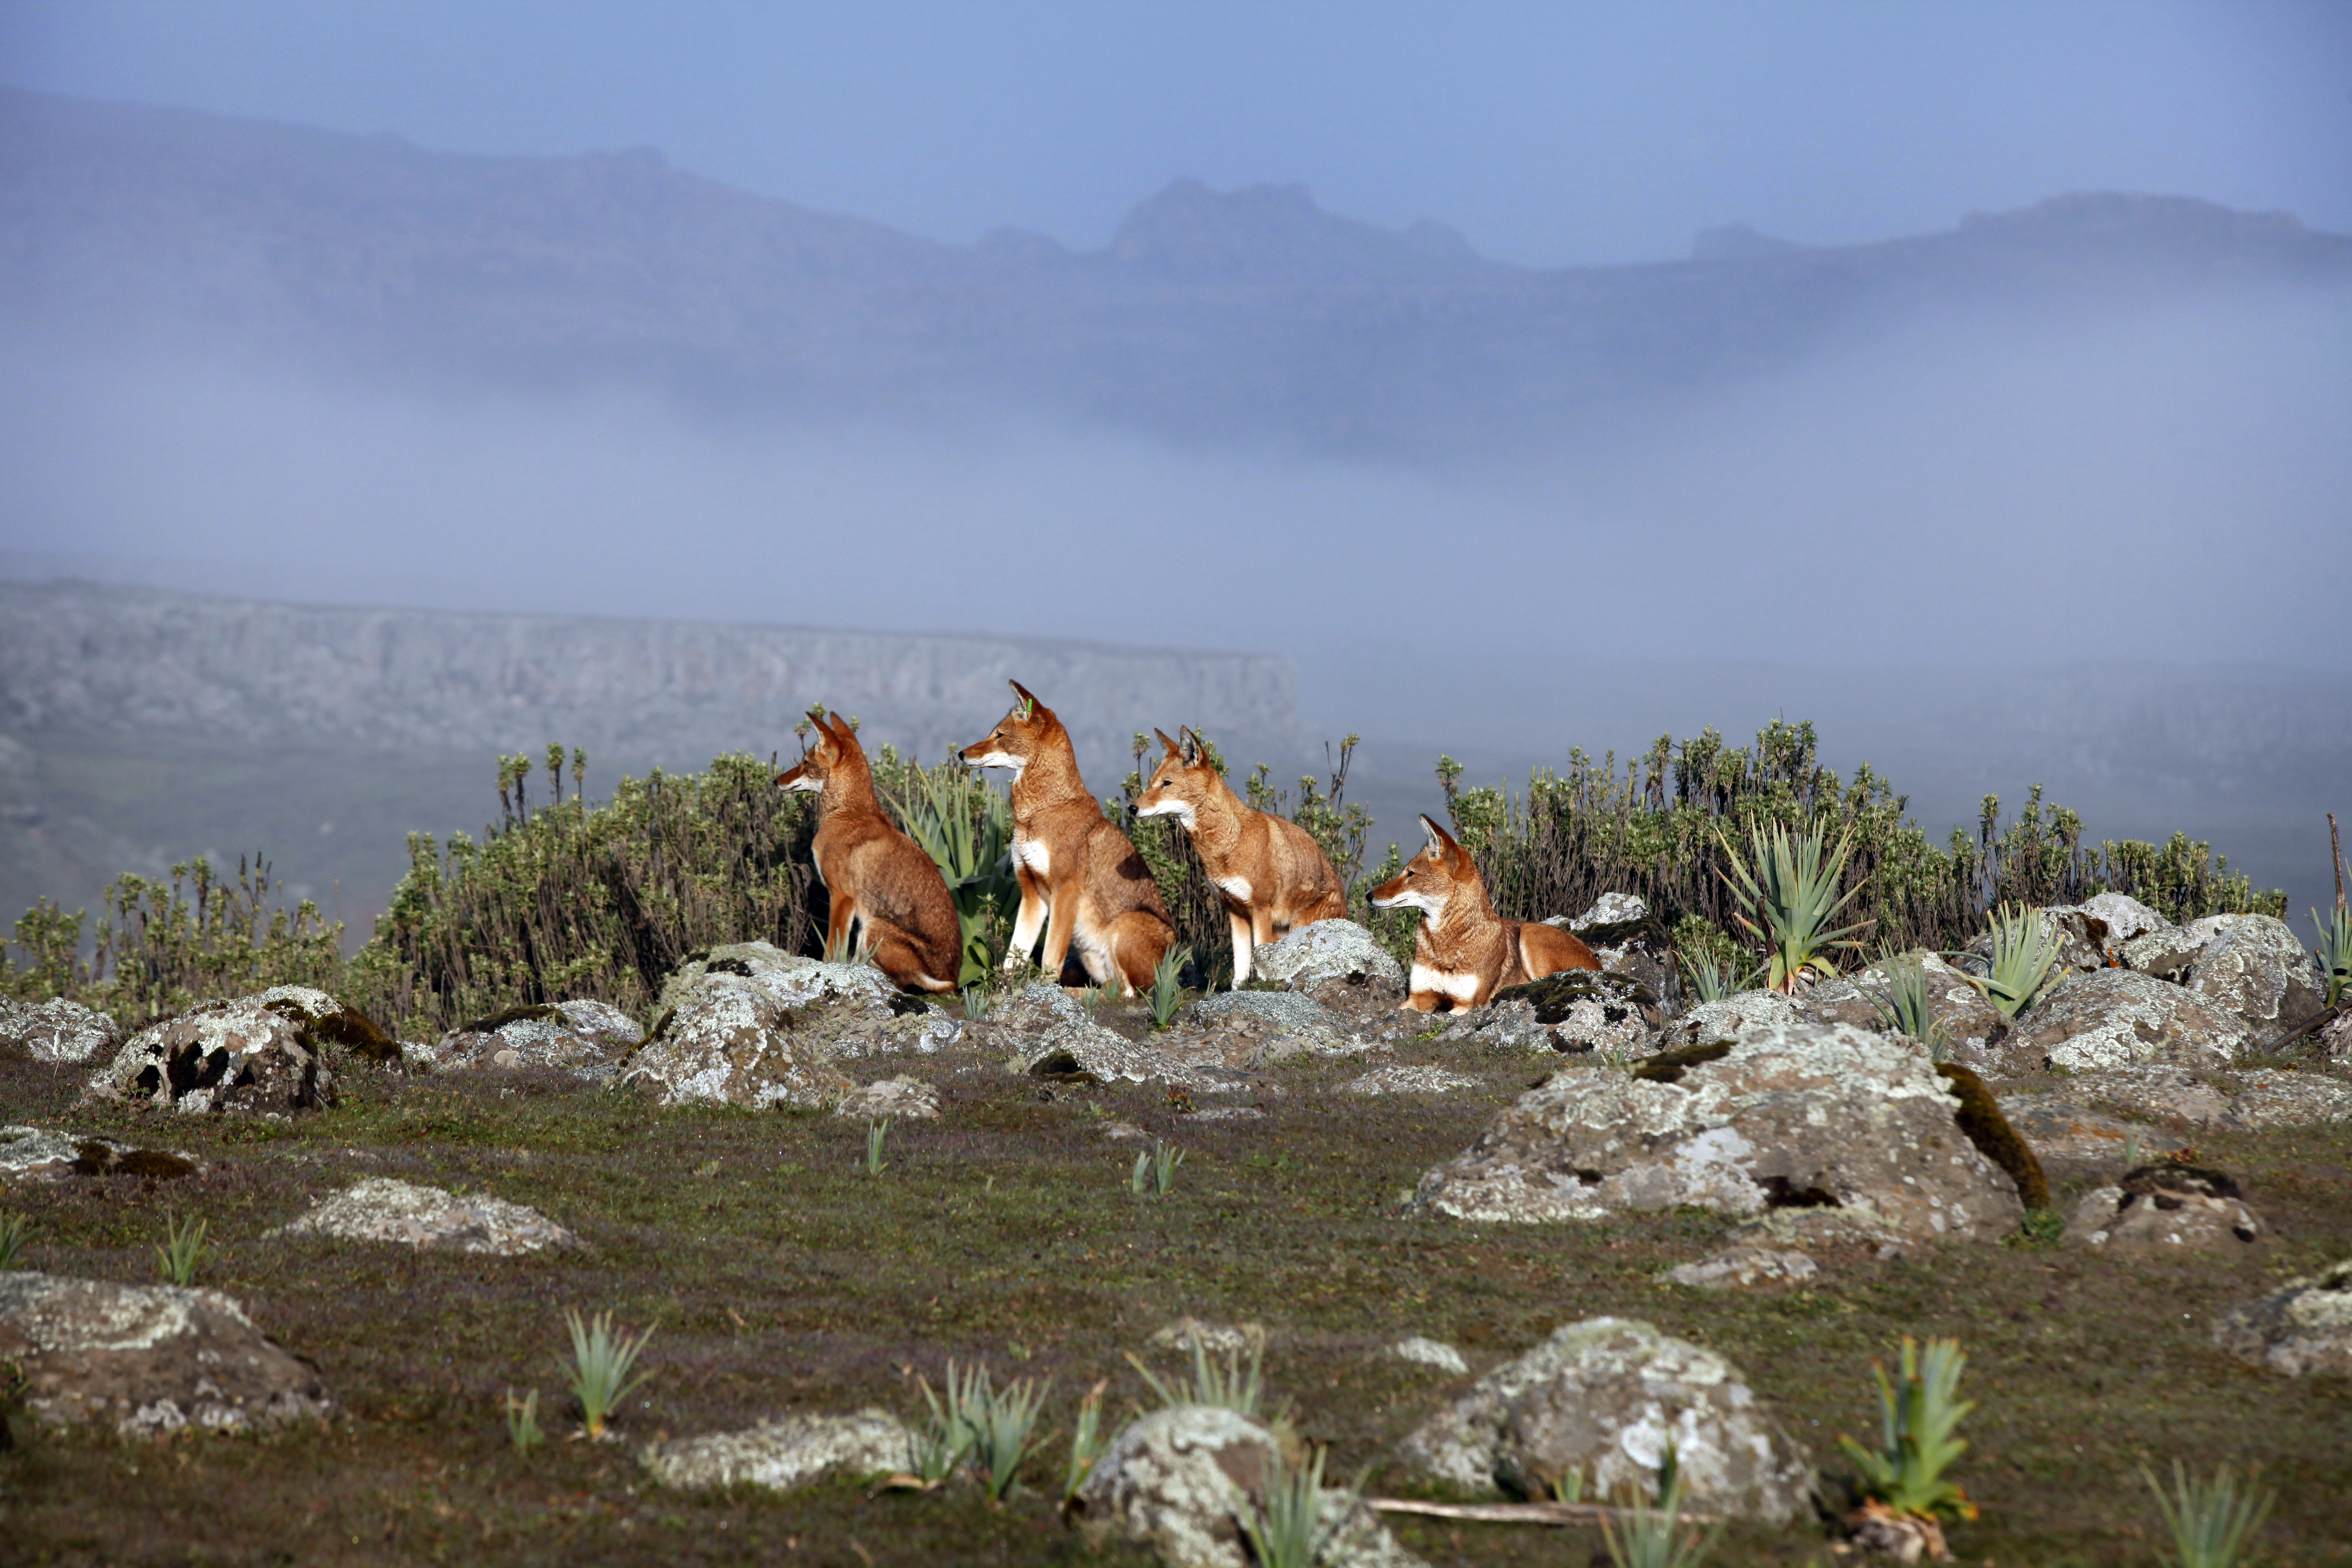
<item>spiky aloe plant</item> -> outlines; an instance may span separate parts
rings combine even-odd
[[[2248,1541],[2263,1521],[2276,1500],[2274,1491],[2254,1487],[2252,1476],[2241,1479],[2227,1463],[2221,1465],[2210,1483],[2192,1481],[2179,1459],[2173,1460],[2174,1496],[2169,1497],[2143,1464],[2140,1472],[2154,1494],[2174,1543],[2177,1554],[2165,1560],[2173,1568],[2236,1568]]]
[[[0,1271],[16,1268],[31,1225],[29,1216],[15,1211],[0,1212]]]
[[[1954,1435],[1957,1426],[1976,1406],[1957,1397],[1957,1386],[1967,1360],[1956,1339],[1931,1339],[1923,1345],[1907,1335],[1901,1342],[1899,1377],[1890,1380],[1884,1363],[1874,1363],[1881,1401],[1882,1443],[1874,1450],[1841,1434],[1838,1443],[1860,1468],[1867,1500],[1889,1514],[1932,1522],[1942,1516],[1974,1520],[1978,1511],[1960,1488],[1942,1478],[1969,1445]]]
[[[2352,910],[2336,909],[2330,921],[2322,924],[2317,910],[2310,910],[2317,936],[2317,959],[2326,977],[2326,1006],[2334,1006],[2352,984]]]
[[[920,790],[909,792],[901,813],[904,827],[937,864],[957,910],[961,940],[960,984],[985,981],[993,971],[996,955],[990,938],[996,910],[1011,908],[1019,894],[1010,858],[1011,823],[1008,800],[968,771],[914,770]]]
[[[977,1377],[968,1385],[965,1422],[972,1434],[971,1452],[991,1501],[1002,1501],[1015,1486],[1018,1468],[1038,1446],[1033,1435],[1046,1387],[1033,1378],[1012,1381],[1000,1390],[992,1387],[985,1366],[976,1368]]]
[[[1262,1568],[1312,1568],[1346,1560],[1350,1542],[1366,1527],[1351,1489],[1333,1509],[1326,1510],[1323,1498],[1326,1451],[1318,1447],[1306,1465],[1295,1468],[1286,1463],[1277,1444],[1265,1469],[1262,1502],[1245,1502],[1235,1518],[1250,1546],[1253,1561]],[[1333,1516],[1328,1527],[1323,1521],[1328,1510]]]
[[[614,1331],[609,1310],[584,1321],[577,1310],[567,1310],[565,1316],[572,1348],[572,1361],[563,1368],[569,1387],[581,1406],[586,1434],[592,1440],[604,1437],[610,1417],[626,1397],[646,1382],[650,1373],[632,1370],[653,1331],[651,1325],[636,1334]]]
[[[871,1177],[878,1176],[887,1167],[882,1153],[891,1123],[887,1118],[868,1122],[865,1172]]]
[[[1822,833],[1809,829],[1794,835],[1776,826],[1769,841],[1759,829],[1749,832],[1750,856],[1743,858],[1718,828],[1717,838],[1731,865],[1722,879],[1756,915],[1737,914],[1740,925],[1766,946],[1769,956],[1767,984],[1773,990],[1793,993],[1813,976],[1835,973],[1832,952],[1861,945],[1853,937],[1867,922],[1834,927],[1831,923],[1864,889],[1861,882],[1840,896],[1837,889],[1851,847],[1850,832],[1824,851]]]
[[[504,1414],[510,1444],[518,1452],[526,1451],[543,1443],[544,1436],[538,1421],[539,1392],[535,1387],[520,1397],[510,1386],[505,1393]]]
[[[1074,1426],[1061,1501],[1066,1510],[1108,1445],[1100,1429],[1102,1401],[1108,1386],[1108,1379],[1098,1381],[1082,1399]]]
[[[1165,1029],[1171,1024],[1182,999],[1181,971],[1192,959],[1192,949],[1171,949],[1155,968],[1153,981],[1145,998],[1154,1029]]]
[[[155,1247],[159,1271],[171,1285],[185,1288],[193,1284],[197,1264],[205,1247],[208,1225],[203,1218],[167,1218],[167,1242]]]
[[[2040,994],[2060,958],[2063,944],[2053,927],[2033,907],[2004,905],[1994,913],[1990,925],[1992,950],[1986,975],[1969,975],[1970,982],[2007,1018],[2015,1019]]]
[[[1604,1543],[1613,1568],[1700,1568],[1715,1546],[1722,1527],[1705,1532],[1685,1527],[1681,1518],[1688,1484],[1673,1464],[1670,1447],[1667,1466],[1663,1468],[1659,1495],[1654,1504],[1633,1503],[1624,1508],[1615,1520],[1602,1516]]]
[[[1223,1371],[1212,1363],[1198,1333],[1190,1337],[1194,1367],[1192,1377],[1162,1381],[1129,1352],[1127,1358],[1164,1406],[1200,1405],[1228,1409],[1255,1418],[1263,1408],[1262,1342],[1251,1341],[1246,1374],[1242,1372],[1239,1350],[1227,1352]]]
[[[1130,1191],[1139,1195],[1164,1196],[1172,1190],[1176,1170],[1184,1160],[1184,1151],[1156,1140],[1152,1151],[1139,1153],[1130,1173]]]
[[[1932,1060],[1943,1060],[1948,1042],[1942,1022],[1934,1016],[1930,1004],[1925,955],[1908,954],[1886,959],[1883,965],[1887,983],[1868,996],[1882,1024],[1892,1032],[1917,1039],[1927,1046]]]

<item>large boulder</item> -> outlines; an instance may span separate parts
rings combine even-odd
[[[1745,1030],[1801,1022],[1796,999],[1777,991],[1759,989],[1740,992],[1717,1001],[1693,1004],[1682,1016],[1668,1022],[1659,1042],[1662,1049],[1687,1047],[1736,1037]]]
[[[304,1043],[337,1068],[354,1061],[381,1066],[397,1064],[404,1058],[400,1046],[362,1011],[317,988],[289,984],[270,987],[250,1000],[294,1021],[301,1027]]]
[[[748,1483],[778,1492],[793,1490],[831,1473],[872,1476],[904,1469],[911,1464],[912,1435],[897,1417],[873,1407],[850,1415],[790,1415],[740,1431],[654,1442],[640,1453],[640,1462],[663,1485],[688,1489],[711,1489]]]
[[[445,1035],[433,1052],[434,1070],[546,1068],[565,1072],[591,1082],[606,1082],[617,1074],[621,1061],[644,1040],[645,1031],[619,1009],[593,1000],[572,1000],[554,1004],[521,1006],[468,1023]]]
[[[1263,1505],[1266,1485],[1282,1456],[1276,1436],[1257,1422],[1233,1410],[1188,1405],[1150,1413],[1122,1427],[1097,1459],[1073,1500],[1072,1516],[1097,1550],[1115,1543],[1146,1547],[1168,1568],[1246,1568],[1253,1562],[1240,1520]],[[1326,1488],[1320,1498],[1321,1523],[1334,1548],[1318,1561],[1338,1568],[1406,1568],[1422,1561],[1402,1549],[1370,1510],[1339,1489]]]
[[[1497,1015],[1515,1005],[1530,1010],[1535,1029],[1506,1031],[1528,1037],[1514,1039],[1511,1047],[1568,1054],[1597,1053],[1621,1060],[1647,1051],[1656,1041],[1666,1012],[1657,991],[1643,980],[1624,972],[1569,970],[1496,992],[1489,1011]]]
[[[86,1100],[142,1103],[153,1109],[189,1112],[283,1116],[329,1106],[336,1098],[336,1076],[304,1023],[288,1010],[266,1005],[258,996],[205,1003],[136,1034],[88,1084]]]
[[[867,964],[832,963],[787,953],[766,942],[724,945],[691,957],[668,977],[656,1006],[654,1033],[660,1033],[666,1015],[688,1005],[698,990],[730,977],[749,984],[801,1016],[800,1027],[816,1037],[833,1058],[854,1058],[879,1054],[933,1053],[956,1044],[963,1036],[962,1021],[897,989],[882,972]]]
[[[1922,951],[1904,954],[1895,961],[1882,961],[1855,973],[1819,982],[1794,1001],[1797,1016],[1806,1022],[1851,1024],[1868,1028],[1885,1028],[1881,1008],[1892,983],[1891,963],[1918,964],[1924,973],[1929,1016],[1957,1056],[1974,1061],[2000,1036],[2008,1021],[1965,974],[1935,953]]]
[[[2075,907],[2089,923],[2089,934],[2111,955],[2130,941],[2172,929],[2169,921],[2158,911],[2126,895],[2111,891],[2094,896]]]
[[[1574,918],[1556,917],[1544,922],[1576,933],[1592,950],[1605,973],[1622,976],[1644,986],[1664,1016],[1679,1013],[1685,1002],[1678,957],[1669,931],[1635,895],[1616,892],[1603,894],[1590,910]]]
[[[1971,1143],[1957,1119],[1959,1102],[1916,1044],[1843,1025],[1786,1025],[1754,1029],[1695,1055],[1713,1058],[1646,1076],[1603,1068],[1570,1068],[1521,1097],[1460,1157],[1423,1175],[1416,1201],[1457,1219],[1493,1222],[1570,1221],[1693,1205],[1745,1216],[1784,1206],[1863,1210],[1912,1235],[1992,1238],[2013,1231],[2023,1215],[2014,1181]]]
[[[0,1363],[15,1363],[25,1379],[24,1405],[37,1420],[57,1427],[96,1426],[121,1436],[161,1436],[187,1428],[227,1432],[266,1431],[323,1418],[333,1403],[316,1370],[265,1337],[233,1300],[213,1289],[129,1285],[14,1271],[0,1273]]]
[[[1566,1325],[1532,1351],[1481,1377],[1465,1396],[1420,1426],[1402,1444],[1402,1457],[1423,1473],[1462,1488],[1544,1498],[1567,1477],[1580,1477],[1583,1496],[1607,1500],[1630,1491],[1645,1499],[1656,1496],[1662,1463],[1671,1442],[1694,1509],[1782,1523],[1804,1510],[1811,1487],[1810,1466],[1778,1421],[1759,1405],[1739,1370],[1714,1352],[1664,1333],[1643,1321],[1604,1317]]]
[[[59,996],[34,1006],[0,998],[0,1057],[23,1056],[38,1062],[79,1063],[119,1047],[123,1036],[111,1016]]]
[[[1332,919],[1296,928],[1273,943],[1254,950],[1251,977],[1316,994],[1330,984],[1370,986],[1395,1000],[1402,995],[1406,980],[1403,968],[1362,926],[1349,920]]]
[[[2260,1240],[2263,1226],[2235,1181],[2221,1173],[2167,1163],[2137,1167],[2126,1173],[2119,1184],[2096,1188],[2077,1203],[2063,1237],[2065,1244],[2107,1251],[2231,1250]]]
[[[2316,1016],[2323,1009],[2326,981],[2318,965],[2284,921],[2265,916],[2251,915],[2239,918],[2205,947],[2187,973],[2186,988],[2212,1006],[2242,1023],[2253,1046],[2263,1046]]]
[[[1245,990],[1204,996],[1190,1005],[1185,1016],[1206,1035],[1219,1036],[1243,1048],[1230,1052],[1236,1066],[1255,1066],[1301,1055],[1337,1057],[1361,1053],[1368,1047],[1361,1037],[1351,1034],[1345,1020],[1312,997],[1297,992]]]
[[[318,1201],[309,1212],[282,1227],[277,1234],[318,1236],[460,1252],[508,1256],[579,1246],[575,1235],[529,1207],[481,1194],[461,1195],[394,1178],[373,1178]]]
[[[2233,1308],[2215,1324],[2215,1343],[2251,1363],[2287,1376],[2312,1374],[2352,1376],[2352,1258],[2315,1275],[2296,1279],[2266,1298]]]
[[[2181,1062],[2223,1063],[2238,1055],[2249,1042],[2250,1031],[2243,1020],[2188,988],[2128,970],[2106,969],[2067,978],[2042,994],[2017,1020],[1994,1052],[1997,1062],[2013,1072],[2047,1067],[2078,1070],[2122,1067],[2162,1058]]]
[[[2257,1068],[2236,1075],[2238,1092],[2230,1104],[2228,1121],[2232,1126],[2255,1131],[2281,1128],[2330,1125],[2352,1121],[2352,1085],[2320,1072]]]
[[[830,1109],[856,1088],[833,1063],[833,1032],[821,1027],[824,1007],[793,1007],[753,979],[723,972],[704,975],[664,1011],[653,1034],[624,1060],[618,1081],[670,1105],[692,1102],[722,1103],[751,1109],[782,1107]]]

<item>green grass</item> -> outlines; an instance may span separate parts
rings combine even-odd
[[[1306,1437],[1370,1494],[1433,1495],[1394,1461],[1394,1446],[1462,1383],[1379,1353],[1408,1332],[1457,1344],[1481,1372],[1578,1317],[1639,1316],[1729,1356],[1826,1475],[1846,1470],[1834,1435],[1877,1430],[1871,1363],[1905,1334],[1966,1341],[1969,1449],[1952,1469],[1982,1517],[1947,1527],[1962,1559],[2049,1567],[2153,1563],[2166,1541],[2139,1468],[2258,1467],[2279,1498],[2259,1542],[2266,1562],[2337,1565],[2352,1468],[2341,1380],[2279,1378],[2242,1365],[2209,1343],[2220,1310],[2352,1252],[2352,1127],[2252,1136],[2200,1130],[2200,1159],[2240,1175],[2275,1239],[2213,1260],[1980,1246],[1835,1258],[1814,1287],[1747,1293],[1682,1291],[1656,1276],[1715,1246],[1727,1226],[1712,1214],[1659,1214],[1588,1226],[1482,1227],[1411,1216],[1395,1199],[1425,1168],[1459,1152],[1534,1074],[1526,1062],[1452,1059],[1486,1087],[1441,1100],[1334,1094],[1360,1062],[1286,1061],[1261,1121],[1203,1122],[1171,1112],[1158,1085],[1051,1086],[952,1054],[857,1068],[861,1077],[910,1069],[942,1085],[943,1117],[894,1129],[890,1180],[863,1174],[864,1125],[834,1117],[659,1110],[532,1073],[405,1080],[354,1073],[341,1108],[284,1125],[70,1111],[79,1076],[38,1064],[0,1061],[0,1098],[15,1120],[186,1149],[206,1163],[185,1180],[78,1179],[9,1194],[37,1227],[44,1270],[147,1284],[168,1213],[209,1223],[203,1282],[229,1294],[280,1344],[316,1362],[343,1411],[332,1426],[278,1439],[183,1438],[160,1447],[39,1434],[0,1458],[0,1526],[11,1562],[689,1563],[1139,1563],[1122,1550],[1089,1555],[1055,1512],[1086,1389],[1105,1379],[1101,1427],[1158,1403],[1127,1352],[1163,1380],[1194,1369],[1150,1340],[1179,1317],[1265,1326],[1265,1377]],[[672,1492],[650,1485],[633,1451],[649,1438],[731,1430],[790,1410],[845,1413],[876,1404],[915,1422],[950,1357],[1049,1386],[1017,1492],[993,1508],[978,1484],[876,1497],[849,1477],[790,1494]],[[325,1193],[379,1173],[529,1203],[582,1234],[583,1249],[506,1258],[269,1235]],[[611,1417],[625,1443],[512,1445],[504,1394],[545,1383],[564,1301],[662,1326],[639,1364],[653,1374]],[[1407,1547],[1446,1565],[1584,1563],[1605,1550],[1601,1532],[1391,1519]],[[1182,1203],[1132,1203],[1118,1188],[1133,1152],[1102,1137],[1110,1119],[1187,1147]],[[1731,1524],[1710,1561],[1775,1565],[1832,1561],[1822,1530]]]

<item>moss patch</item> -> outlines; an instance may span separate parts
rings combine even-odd
[[[1960,1130],[1984,1156],[2010,1175],[2026,1209],[2045,1210],[2051,1207],[2051,1190],[2039,1161],[2029,1144],[2013,1130],[2000,1109],[1997,1099],[1976,1073],[1958,1063],[1938,1062],[1935,1068],[1960,1100],[1955,1118]]]

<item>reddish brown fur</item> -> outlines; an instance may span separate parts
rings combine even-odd
[[[1410,994],[1401,1007],[1424,1011],[1486,1005],[1498,990],[1566,969],[1601,969],[1591,949],[1572,933],[1542,924],[1507,919],[1496,913],[1473,858],[1443,828],[1425,816],[1421,817],[1429,842],[1397,878],[1372,891],[1371,900],[1380,907],[1423,907],[1424,919],[1416,933]],[[1431,914],[1423,899],[1440,906]]]
[[[1250,978],[1254,951],[1297,925],[1348,917],[1343,882],[1313,837],[1294,822],[1250,807],[1234,794],[1193,733],[1187,729],[1181,744],[1155,730],[1167,752],[1136,805],[1139,815],[1174,815],[1183,823],[1202,862],[1227,908],[1233,949],[1233,984],[1239,986]]]
[[[903,989],[939,992],[955,989],[961,964],[961,933],[954,905],[940,871],[929,855],[889,819],[875,793],[869,764],[856,736],[846,723],[812,712],[817,739],[801,761],[775,781],[788,790],[819,786],[819,825],[813,846],[816,868],[830,897],[827,952],[841,951],[854,921],[860,922],[859,949]]]
[[[1043,968],[1056,975],[1074,947],[1087,973],[1100,985],[1118,984],[1123,997],[1150,984],[1154,971],[1175,940],[1173,928],[1156,884],[1130,841],[1104,816],[1099,804],[1085,786],[1068,733],[1057,718],[1015,681],[1011,683],[1020,700],[987,738],[964,749],[963,757],[974,764],[1018,767],[1010,791],[1015,872],[1023,900],[1004,963],[1009,969],[1026,962],[1042,931],[1045,942]]]

